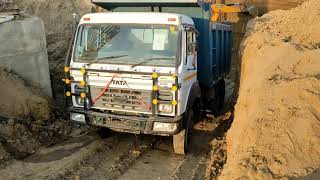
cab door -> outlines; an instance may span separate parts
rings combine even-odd
[[[193,28],[189,27],[185,27],[185,31],[183,31],[182,36],[182,48],[181,73],[179,82],[181,86],[179,93],[179,100],[180,98],[179,104],[180,104],[178,112],[179,112],[179,115],[185,112],[187,107],[189,95],[191,91],[192,86],[197,82],[197,49],[196,32]]]
[[[185,79],[183,80],[188,81],[195,82],[197,79],[197,48],[196,33],[194,29],[192,28],[188,28],[186,32],[186,46],[185,44],[186,50],[186,58],[184,64],[185,62],[185,70],[184,68],[185,74]]]

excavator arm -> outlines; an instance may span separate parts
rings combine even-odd
[[[219,19],[222,13],[248,13],[254,16],[258,16],[258,10],[256,7],[252,6],[248,8],[245,6],[239,4],[233,5],[217,4],[215,4],[211,6],[212,12],[213,16],[212,14],[211,20],[214,22],[220,21],[219,20]]]

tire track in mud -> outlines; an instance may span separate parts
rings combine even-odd
[[[42,149],[34,155],[21,160],[14,160],[8,164],[8,166],[0,170],[0,179],[72,179],[76,178],[87,179],[114,179],[121,175],[139,156],[152,147],[155,138],[148,136],[138,136],[116,133],[118,134],[111,134],[109,138],[105,139],[101,139],[96,135],[86,135],[71,139],[63,143],[47,148]]]
[[[132,180],[149,179],[179,179],[183,180],[194,179],[216,179],[220,172],[226,160],[226,146],[222,146],[225,142],[225,135],[231,124],[231,114],[228,113],[216,119],[205,119],[195,125],[192,135],[191,142],[191,149],[189,154],[185,156],[182,156],[174,154],[172,148],[171,138],[159,138],[160,142],[156,142],[154,148],[141,155],[134,164],[121,175],[119,179],[124,180],[128,179]]]
[[[229,112],[217,118],[208,118],[197,123],[194,128],[193,135],[191,141],[191,151],[189,155],[187,155],[185,161],[181,166],[173,177],[173,179],[182,179],[180,180],[189,179],[217,179],[221,171],[226,160],[226,146],[224,146],[226,141],[226,135],[227,131],[230,127],[232,122],[232,114]]]
[[[76,167],[75,167],[67,173],[59,178],[64,179],[116,179],[124,173],[128,169],[144,154],[150,150],[155,142],[156,138],[151,136],[146,136],[142,135],[137,136],[129,134],[118,134],[116,133],[111,135],[111,137],[106,139],[102,142],[102,146],[94,155],[83,161]]]
[[[80,164],[56,179],[105,179],[135,180],[148,179],[175,179],[179,180],[198,179],[216,179],[221,170],[226,158],[226,147],[221,145],[225,142],[225,133],[230,126],[228,121],[224,121],[226,117],[224,116],[217,119],[206,119],[196,124],[193,131],[191,141],[191,149],[189,155],[183,156],[174,154],[172,144],[172,138],[168,137],[161,137],[142,135],[137,135],[116,133],[112,133],[109,138],[100,141],[101,147],[91,156],[87,159],[83,160]]]
[[[195,124],[191,139],[191,149],[189,155],[183,156],[174,154],[172,146],[172,138],[142,135],[136,135],[120,133],[111,133],[108,138],[102,139],[96,135],[96,133],[75,138],[48,148],[44,148],[34,155],[22,160],[17,160],[12,162],[4,169],[0,170],[0,178],[19,179],[95,179],[120,179],[124,180],[129,179],[184,179],[215,179],[217,175],[220,171],[225,161],[225,155],[226,151],[225,146],[220,145],[225,139],[225,134],[228,128],[228,122],[222,122],[218,119],[207,119]]]

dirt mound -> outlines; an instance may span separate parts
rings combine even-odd
[[[242,45],[242,56],[241,79],[238,102],[236,106],[234,122],[227,136],[227,162],[220,178],[221,179],[288,179],[296,177],[303,177],[316,172],[320,167],[320,59],[320,0],[311,0],[298,7],[288,11],[275,11],[253,20],[248,25],[246,37]]]
[[[40,149],[40,144],[35,138],[33,134],[28,130],[27,126],[24,125],[20,123],[15,122],[13,119],[9,119],[6,123],[4,119],[0,119],[1,120],[0,125],[0,145],[3,149],[4,153],[5,153],[4,160],[8,159],[10,153],[11,154],[17,158],[23,157],[29,154],[31,154],[35,152],[39,147]]]
[[[48,147],[53,145],[57,143],[60,143],[70,138],[69,136],[76,137],[88,132],[88,127],[85,126],[75,125],[68,121],[54,117],[58,115],[54,115],[51,120],[34,123],[36,122],[27,121],[24,119],[9,119],[0,117],[0,169],[6,167],[10,160],[14,160],[26,158],[28,156],[37,152],[43,147]]]
[[[34,120],[45,120],[49,119],[50,111],[48,100],[40,96],[38,92],[26,86],[25,82],[13,73],[9,72],[2,68],[0,68],[0,84],[2,85],[0,89],[0,116],[11,118],[31,118]]]

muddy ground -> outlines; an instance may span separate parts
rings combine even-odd
[[[107,134],[107,138],[100,138],[101,131],[95,129],[74,133],[73,137],[60,136],[54,135],[60,133],[54,132],[52,138],[58,139],[55,144],[50,144],[39,149],[34,152],[32,148],[29,153],[34,155],[20,154],[14,151],[9,151],[6,155],[6,162],[0,166],[0,179],[206,179],[215,179],[220,172],[226,160],[226,144],[225,135],[231,124],[232,118],[231,113],[229,112],[217,118],[209,117],[205,118],[195,125],[192,134],[192,147],[189,154],[186,156],[175,155],[172,150],[171,138],[167,137],[136,135],[112,132]],[[14,147],[4,143],[4,149],[9,149],[14,150]],[[30,138],[34,137],[31,131]],[[18,122],[13,124],[18,127]],[[37,138],[33,142],[37,142]]]

